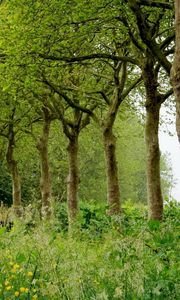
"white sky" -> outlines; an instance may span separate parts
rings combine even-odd
[[[169,157],[171,164],[172,162],[172,169],[176,183],[175,185],[172,189],[172,196],[178,201],[180,201],[180,144],[177,137],[175,127],[175,121],[173,118],[173,123],[174,124],[170,125],[171,134],[172,132],[173,136],[171,136],[166,132],[163,131],[163,126],[160,127],[160,132],[159,136],[160,142],[160,147],[162,152],[168,154],[168,159]]]

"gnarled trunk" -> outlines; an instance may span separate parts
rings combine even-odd
[[[159,122],[160,104],[154,105],[146,107],[146,128],[145,132],[146,138],[147,163],[147,190],[148,194],[149,214],[149,219],[162,220],[163,214],[163,200],[161,188],[160,171],[160,156],[159,141],[158,134]]]
[[[39,152],[40,157],[41,171],[40,186],[42,205],[42,215],[45,219],[50,217],[52,213],[51,202],[51,187],[50,172],[49,168],[48,147],[48,142],[50,129],[50,125],[51,121],[48,110],[44,108],[44,121],[42,135],[39,139],[38,143],[37,144],[37,148]]]
[[[119,189],[118,172],[118,167],[116,157],[116,138],[113,133],[111,127],[104,127],[103,130],[103,137],[104,149],[106,164],[107,187],[107,194],[109,209],[108,214],[111,215],[115,215],[120,213],[120,193]]]
[[[171,80],[173,87],[174,92],[176,101],[176,129],[179,141],[180,143],[180,2],[179,0],[175,0],[175,30],[176,34],[175,49],[175,54],[173,63],[171,71]]]
[[[12,178],[13,194],[13,208],[14,214],[18,217],[20,217],[22,215],[21,196],[21,184],[17,161],[14,158],[14,145],[15,143],[14,138],[13,125],[9,125],[9,135],[8,146],[6,156],[8,167],[11,173]]]
[[[78,211],[78,201],[77,197],[78,191],[79,181],[78,158],[78,133],[70,138],[69,139],[69,143],[67,148],[68,154],[69,169],[69,173],[67,179],[67,196],[68,212],[69,224],[71,225],[74,220],[76,219]]]

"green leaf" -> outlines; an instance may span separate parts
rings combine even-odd
[[[19,263],[22,263],[26,261],[26,257],[23,253],[19,253],[16,257],[16,261]]]
[[[156,230],[154,231],[159,230],[161,222],[160,224],[160,221],[156,220],[150,220],[148,223],[149,229],[152,230]]]
[[[0,230],[0,235],[3,235],[6,231],[6,227],[1,227]]]

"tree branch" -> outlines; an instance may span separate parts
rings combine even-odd
[[[96,53],[79,57],[58,57],[53,55],[49,55],[40,53],[32,53],[44,59],[56,61],[64,61],[68,63],[81,62],[85,60],[98,59],[109,59],[115,61],[122,61],[131,63],[135,65],[138,65],[138,61],[135,59],[130,57],[122,56],[117,56],[112,54],[102,53]]]
[[[123,63],[122,68],[122,72],[119,84],[119,94],[122,95],[122,91],[123,92],[126,81],[127,75],[127,64],[125,63]]]
[[[160,94],[160,97],[161,101],[160,99],[161,104],[164,103],[167,98],[173,94],[173,88],[169,89],[165,94]]]
[[[122,95],[121,98],[124,100],[133,89],[142,81],[142,75],[141,77],[135,80],[125,91]]]
[[[132,42],[136,47],[137,48],[141,51],[145,51],[144,50],[143,46],[142,46],[134,35],[131,29],[131,27],[128,22],[127,18],[126,18],[122,16],[118,16],[117,18],[116,16],[116,19],[123,23],[128,30],[128,32]]]
[[[107,96],[104,91],[101,91],[99,92],[105,101],[107,105],[110,105],[111,101],[110,100]]]
[[[64,115],[64,112],[61,106],[60,104],[59,106],[59,102],[58,104],[56,99],[52,99],[54,100],[53,103],[54,106],[58,114],[58,118],[61,120],[63,128],[63,130],[66,136],[70,139],[72,138],[72,136],[69,130],[68,126],[72,128],[72,126],[70,124],[69,120],[66,119]]]
[[[77,109],[81,111],[90,115],[91,117],[93,114],[93,112],[91,110],[84,107],[74,102],[65,94],[59,89],[60,88],[54,85],[54,84],[49,82],[48,80],[44,78],[43,81],[46,85],[47,85],[55,92],[62,97],[63,97],[63,98],[66,102],[67,103],[73,108]]]
[[[156,42],[154,38],[153,40],[150,34],[150,28],[145,17],[140,8],[139,1],[131,0],[129,1],[129,5],[131,9],[135,15],[137,20],[137,23],[142,41],[144,42],[146,46],[150,49],[152,53],[157,59],[163,67],[168,74],[169,76],[171,68],[171,64],[167,59],[163,52],[160,48],[158,44]]]
[[[175,32],[174,32],[170,35],[161,43],[160,48],[161,49],[163,49],[167,47],[175,38]]]
[[[168,9],[172,10],[173,8],[173,4],[165,2],[156,1],[150,0],[137,0],[136,2],[141,5],[146,6],[155,7],[159,8]]]

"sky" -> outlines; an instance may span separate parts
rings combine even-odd
[[[177,137],[175,127],[175,122],[173,119],[173,123],[171,126],[171,132],[173,135],[174,136],[169,135],[166,131],[165,133],[164,130],[162,126],[160,128],[160,136],[159,134],[160,148],[162,153],[166,153],[171,163],[173,173],[176,183],[174,187],[172,189],[172,195],[176,200],[180,202],[180,144]]]

